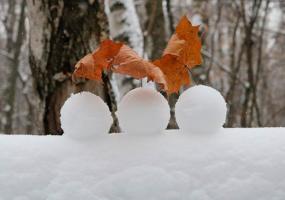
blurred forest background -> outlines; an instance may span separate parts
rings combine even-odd
[[[203,64],[191,71],[193,80],[192,84],[204,84],[209,85],[221,91],[228,103],[229,112],[226,127],[248,127],[285,126],[285,0],[279,0],[102,0],[0,0],[0,132],[8,134],[62,134],[59,119],[59,110],[66,98],[72,93],[87,90],[99,95],[105,100],[113,114],[115,121],[110,131],[120,131],[115,114],[117,103],[126,92],[141,85],[140,81],[129,77],[110,74],[103,74],[103,84],[78,78],[73,84],[71,77],[76,62],[84,55],[94,50],[103,39],[110,38],[116,40],[123,41],[133,48],[138,54],[150,60],[160,57],[179,19],[186,14],[193,24],[200,25],[200,34],[202,42],[202,48]],[[173,108],[178,95],[171,95],[168,99],[172,109],[172,118],[168,128],[177,128],[175,121]]]

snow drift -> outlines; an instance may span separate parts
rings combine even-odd
[[[12,136],[0,135],[0,200],[76,200],[80,199],[89,200],[143,200],[147,199],[204,200],[243,200],[247,199],[262,200],[285,200],[285,128],[265,128],[263,129],[224,129],[215,134],[181,134],[177,131],[166,131],[165,133],[150,135],[120,134],[105,135],[87,140],[76,140],[66,136]]]

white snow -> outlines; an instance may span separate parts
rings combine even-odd
[[[163,134],[150,135],[114,134],[87,140],[73,140],[68,137],[52,136],[14,136],[0,135],[0,200],[7,200],[112,200],[144,200],[148,199],[161,200],[262,200],[285,200],[285,128],[265,128],[263,129],[222,129],[219,134],[182,134],[178,131],[167,131]]]
[[[227,110],[226,103],[223,97],[220,92],[210,87],[202,85],[198,85],[190,88],[183,92],[180,96],[176,104],[175,109],[175,113],[177,122],[180,129],[185,131],[188,133],[211,133],[221,128],[224,123],[225,123]]]
[[[61,122],[61,126],[64,131],[64,135],[70,136],[76,138],[88,138],[93,137],[97,134],[98,135],[107,134],[113,121],[111,114],[108,107],[104,101],[100,97],[89,92],[82,92],[77,94],[72,94],[65,102],[61,109],[61,116],[60,118]]]
[[[166,129],[170,118],[170,109],[168,103],[164,97],[160,93],[153,89],[149,88],[136,88],[127,93],[123,98],[119,104],[117,113],[120,125],[123,131],[131,133],[140,133],[144,134],[153,133],[157,133],[161,132]]]

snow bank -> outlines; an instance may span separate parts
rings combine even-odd
[[[166,131],[166,134],[147,135],[119,134],[107,135],[89,140],[76,140],[58,136],[12,136],[0,135],[0,200],[76,200],[80,199],[89,200],[143,200],[147,199],[164,200],[174,199],[181,200],[243,200],[247,199],[262,200],[285,200],[285,128],[265,128],[263,129],[224,129],[216,134],[197,135],[193,134],[181,134],[177,131]]]

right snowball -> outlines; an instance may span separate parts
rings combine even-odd
[[[179,98],[176,104],[175,109],[176,120],[180,129],[187,132],[192,133],[208,133],[215,132],[222,128],[223,124],[225,123],[227,110],[226,102],[220,92],[210,87],[202,85],[198,85],[190,88],[183,92]]]

